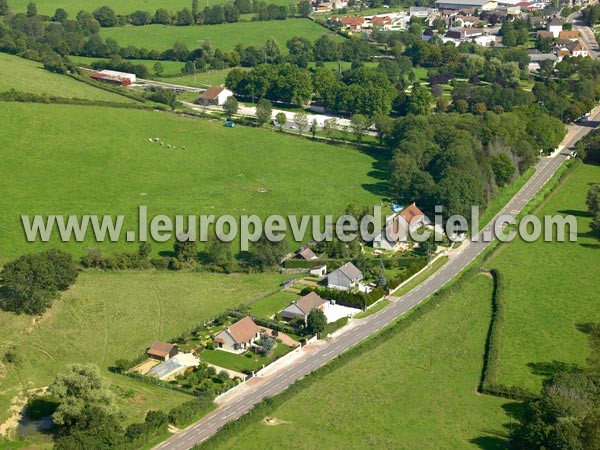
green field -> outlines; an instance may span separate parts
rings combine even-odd
[[[0,199],[0,256],[5,258],[56,246],[82,256],[88,248],[98,246],[109,252],[137,248],[137,244],[125,242],[124,231],[137,229],[138,205],[147,205],[149,218],[157,214],[175,215],[224,214],[257,214],[264,217],[270,214],[340,214],[351,201],[361,205],[378,204],[384,189],[378,156],[283,135],[279,133],[245,127],[227,128],[220,122],[180,118],[168,113],[91,107],[1,103],[0,114],[3,119],[3,144],[0,148],[0,180],[3,194]],[[27,243],[23,232],[20,215],[79,214],[98,214],[125,214],[125,223],[120,243],[96,243],[90,231],[85,241],[61,243],[56,232],[50,243]],[[153,244],[154,252],[172,249],[172,242]],[[174,150],[148,141],[149,137],[159,137],[164,143],[177,146]]]
[[[262,317],[269,318],[286,307],[294,301],[299,299],[298,295],[291,292],[281,291],[258,301],[252,304],[250,308],[250,313]]]
[[[125,421],[140,420],[148,408],[167,409],[189,397],[175,392],[109,373],[108,368],[119,358],[133,358],[139,356],[152,341],[173,338],[194,325],[212,317],[229,307],[237,306],[278,285],[284,277],[278,274],[242,275],[224,275],[201,273],[143,272],[116,272],[112,273],[91,271],[82,274],[74,287],[40,319],[0,312],[0,354],[14,346],[22,360],[16,365],[0,366],[0,423],[4,422],[11,399],[18,394],[20,389],[26,390],[47,385],[66,364],[92,362],[103,369],[119,393],[133,390],[134,394],[120,399],[119,405],[126,414]]]
[[[290,346],[280,343],[279,342],[269,356],[265,356],[253,355],[249,356],[236,354],[221,350],[207,350],[201,353],[201,357],[205,362],[239,372],[248,371],[257,371],[267,365],[275,359],[282,356],[287,353],[292,349]]]
[[[141,48],[164,50],[172,47],[175,42],[184,42],[190,50],[198,48],[208,41],[213,48],[219,48],[223,51],[233,49],[237,44],[262,46],[271,36],[276,39],[284,52],[287,52],[286,43],[292,37],[301,36],[314,41],[330,31],[307,19],[290,19],[281,21],[257,22],[243,22],[228,24],[183,27],[159,25],[153,25],[142,27],[103,28],[100,36],[113,38],[122,46],[132,45]],[[334,40],[343,38],[334,36]]]
[[[165,8],[173,13],[184,8],[191,8],[191,0],[130,0],[126,1],[120,0],[103,0],[100,2],[96,0],[35,0],[38,10],[41,14],[53,15],[57,7],[64,8],[74,18],[78,11],[83,10],[91,12],[101,6],[109,6],[118,14],[129,14],[137,10],[154,12],[157,8]],[[17,12],[25,12],[29,0],[9,0],[9,6],[12,11]],[[210,0],[210,6],[220,4],[231,3],[231,0]],[[274,3],[283,5],[287,5],[291,3],[289,0],[269,0],[269,3]],[[200,1],[200,7],[202,8],[207,4]]]
[[[204,87],[212,85],[224,85],[227,76],[230,71],[234,69],[229,68],[228,69],[218,70],[214,70],[206,72],[198,72],[194,78],[194,74],[180,74],[179,76],[159,77],[158,80],[164,82],[178,84],[195,87]],[[249,70],[245,68],[238,68],[244,70]]]
[[[491,314],[491,278],[478,276],[464,284],[463,288],[406,330],[395,335],[365,354],[324,376],[276,409],[270,416],[282,422],[278,425],[252,424],[222,445],[210,448],[231,449],[295,448],[300,449],[331,448],[357,449],[376,448],[428,449],[504,448],[509,420],[506,410],[512,402],[504,399],[478,395],[476,391],[481,371],[485,341]]]
[[[176,61],[160,61],[161,65],[162,65],[164,70],[163,75],[180,75],[183,67],[184,63]],[[106,59],[89,57],[77,56],[69,56],[70,60],[75,63],[85,67],[90,67],[91,63],[97,61],[102,60],[107,61]],[[147,67],[150,73],[154,76],[154,70],[153,66],[158,61],[152,60],[127,60],[134,64],[142,64]]]
[[[126,97],[93,87],[70,77],[49,72],[39,63],[0,52],[0,92],[7,91],[13,89],[24,92],[40,95],[49,95],[67,98],[77,98],[96,101],[117,102],[134,102]]]
[[[598,292],[600,245],[597,239],[591,236],[589,227],[591,219],[587,217],[585,199],[589,184],[600,181],[600,166],[582,165],[569,174],[560,187],[552,193],[536,213],[538,217],[548,214],[574,214],[578,219],[578,242],[554,243],[537,242],[529,243],[518,241],[502,246],[487,266],[500,269],[506,279],[508,314],[502,330],[502,346],[500,352],[500,383],[510,386],[519,386],[537,393],[544,378],[566,364],[584,365],[587,355],[587,335],[579,329],[585,323],[600,321],[600,309],[598,305]]]

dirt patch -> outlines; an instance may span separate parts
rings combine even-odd
[[[258,188],[257,191],[257,192],[262,193],[266,193],[269,191],[265,188],[261,187],[262,188]]]
[[[487,271],[485,272],[480,272],[479,274],[487,277],[491,279],[493,279],[493,277],[491,273]]]
[[[0,436],[9,437],[12,432],[16,430],[24,412],[24,408],[27,403],[29,397],[33,395],[44,395],[47,391],[47,387],[43,387],[41,388],[36,388],[28,390],[27,392],[21,391],[11,399],[11,405],[9,409],[10,416],[4,423],[0,424]]]
[[[275,426],[284,424],[288,424],[289,422],[276,418],[272,417],[267,417],[262,420],[262,423],[268,426]]]
[[[145,398],[142,393],[138,393],[133,397],[128,399],[128,402],[134,405],[140,405],[144,403],[145,402]]]

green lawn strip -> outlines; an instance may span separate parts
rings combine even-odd
[[[155,78],[154,69],[154,65],[158,62],[161,64],[164,70],[161,76],[181,75],[181,70],[184,66],[184,63],[179,61],[161,61],[151,60],[129,59],[127,61],[133,64],[140,64],[146,66],[151,75],[151,78]],[[91,67],[92,62],[101,61],[110,61],[105,58],[88,57],[71,55],[69,59],[73,62],[84,67]]]
[[[91,13],[101,6],[108,6],[114,10],[116,14],[126,15],[132,13],[138,9],[149,12],[153,15],[156,9],[161,8],[166,8],[172,15],[184,8],[191,8],[191,2],[188,0],[170,0],[168,3],[163,0],[145,0],[142,2],[137,2],[117,0],[103,0],[100,2],[97,0],[37,0],[35,3],[40,14],[53,16],[57,8],[64,8],[69,14],[69,19],[73,19],[81,9]],[[17,13],[24,13],[30,0],[10,0],[9,5],[11,11]],[[281,5],[289,5],[293,3],[288,0],[269,0],[269,3],[273,3]],[[221,4],[230,3],[230,0],[211,0],[210,6]],[[200,2],[200,9],[204,8],[207,4]]]
[[[93,101],[123,103],[134,103],[132,99],[88,85],[71,77],[50,72],[44,69],[42,64],[4,53],[0,53],[0,92],[8,91],[12,89],[32,94]]]
[[[386,299],[383,299],[379,301],[374,305],[365,311],[361,312],[357,314],[352,318],[356,319],[362,319],[367,317],[383,309],[390,304],[390,301]]]
[[[234,49],[236,45],[241,44],[245,46],[253,45],[262,47],[270,37],[276,38],[281,47],[283,53],[287,53],[286,42],[293,37],[300,36],[314,41],[330,31],[308,19],[290,19],[282,21],[256,22],[242,22],[227,24],[190,26],[184,27],[161,25],[150,25],[142,27],[129,26],[112,28],[102,28],[100,33],[103,38],[112,37],[122,46],[132,45],[141,48],[153,49],[162,51],[173,47],[176,42],[181,42],[186,44],[190,50],[199,48],[208,42],[212,48],[218,48],[224,51]],[[344,39],[339,36],[335,35],[331,37],[338,42]]]
[[[561,369],[584,365],[587,355],[586,334],[582,331],[583,324],[600,321],[600,312],[597,306],[597,279],[598,241],[589,232],[590,217],[586,214],[585,198],[590,184],[600,179],[600,166],[581,165],[570,171],[556,176],[562,180],[557,189],[550,183],[536,198],[539,205],[535,210],[535,216],[562,214],[575,214],[578,225],[578,242],[542,242],[527,243],[518,239],[508,244],[501,245],[496,253],[486,264],[501,271],[507,282],[507,313],[502,332],[502,343],[500,347],[499,383],[508,386],[515,386],[537,393],[544,378]]]
[[[492,283],[490,278],[475,275],[475,270],[471,270],[390,326],[296,383],[284,392],[261,403],[238,421],[228,424],[214,437],[197,447],[201,449],[237,448],[244,443],[244,448],[263,448],[267,444],[274,447],[284,445],[294,448],[392,448],[400,442],[407,448],[435,448],[441,441],[447,449],[479,448],[482,443],[504,445],[505,430],[502,425],[509,420],[501,407],[506,400],[476,394],[485,342],[491,312],[490,301]],[[282,425],[267,426],[260,422],[266,417],[275,417]],[[325,420],[334,410],[336,421]],[[369,379],[376,379],[377,383],[364,383]],[[362,427],[355,427],[358,420]]]
[[[252,356],[240,355],[221,350],[207,350],[201,353],[201,359],[210,364],[240,372],[256,371],[267,365],[279,357],[289,352],[293,348],[279,342],[275,348],[269,356],[261,356],[257,354],[249,354]]]
[[[297,294],[285,291],[282,291],[253,303],[250,307],[251,314],[266,318],[270,318],[275,314],[280,311],[299,298]]]
[[[403,295],[410,291],[423,282],[428,278],[446,263],[448,259],[446,256],[442,256],[431,264],[432,265],[426,268],[412,279],[405,284],[392,294],[393,296],[398,297]]]

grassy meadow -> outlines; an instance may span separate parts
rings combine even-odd
[[[112,8],[116,14],[129,14],[137,10],[149,11],[153,13],[157,8],[164,8],[173,13],[186,7],[191,9],[191,0],[130,0],[126,1],[120,0],[103,0],[100,2],[96,0],[35,0],[39,14],[53,15],[57,8],[63,8],[73,17],[81,10],[92,12],[100,6],[108,6]],[[25,12],[29,0],[9,0],[10,9],[14,12]],[[209,5],[223,4],[233,2],[230,0],[210,0]],[[287,5],[293,2],[287,0],[269,0],[269,3],[274,3],[282,5]],[[206,2],[200,2],[200,8],[206,7]]]
[[[500,352],[500,383],[510,386],[519,386],[537,393],[544,378],[562,367],[572,364],[583,366],[588,355],[587,336],[583,330],[586,323],[600,321],[600,309],[598,305],[598,291],[600,244],[590,233],[591,219],[588,215],[585,200],[589,185],[600,181],[600,166],[581,165],[568,175],[561,186],[552,193],[536,212],[536,216],[573,214],[578,222],[578,241],[561,243],[540,241],[533,243],[517,241],[501,246],[487,266],[497,268],[504,274],[507,286],[507,315],[502,332],[502,344]]]
[[[262,46],[271,37],[275,38],[280,45],[283,52],[287,52],[285,44],[292,37],[301,36],[314,41],[330,31],[307,19],[289,19],[281,21],[257,22],[242,22],[227,24],[182,27],[161,25],[151,25],[143,27],[135,27],[131,26],[114,28],[101,28],[101,36],[105,38],[110,37],[114,39],[122,46],[132,45],[141,48],[164,50],[170,48],[177,42],[184,42],[190,50],[200,47],[208,41],[213,48],[218,48],[224,51],[233,49],[237,44]],[[338,36],[333,36],[334,39],[343,39]]]
[[[75,286],[46,313],[40,319],[0,312],[0,354],[13,347],[20,355],[18,364],[0,365],[0,424],[6,419],[12,398],[29,389],[47,385],[66,364],[91,362],[99,366],[111,380],[115,392],[119,394],[119,406],[125,413],[125,423],[140,420],[149,408],[168,409],[190,397],[110,373],[107,369],[119,358],[135,358],[153,341],[173,338],[198,323],[211,318],[228,307],[234,307],[276,287],[285,277],[275,273],[255,275],[224,275],[204,273],[144,272],[113,272],[87,271],[81,275]]]
[[[404,331],[376,346],[374,337],[372,350],[319,379],[273,412],[277,425],[254,423],[216,449],[236,449],[288,448],[301,449],[330,448],[358,449],[371,448],[433,449],[504,448],[509,420],[507,412],[511,407],[511,401],[477,394],[476,390],[481,372],[485,341],[491,314],[491,278],[476,275],[462,288]]]
[[[351,202],[364,205],[378,204],[386,190],[384,167],[377,154],[368,154],[352,149],[326,145],[273,132],[244,127],[226,128],[221,122],[180,118],[168,113],[65,105],[1,103],[0,114],[3,118],[3,144],[0,148],[0,177],[3,194],[0,198],[0,257],[7,258],[52,247],[58,247],[82,256],[89,247],[99,247],[108,252],[137,248],[137,244],[124,242],[125,230],[137,230],[138,205],[147,205],[149,219],[156,214],[177,215],[230,214],[236,217],[247,213],[265,217],[270,214],[339,214]],[[21,224],[21,215],[120,214],[125,215],[122,237],[119,243],[97,243],[90,234],[85,241],[62,243],[56,231],[49,243],[27,243]],[[155,256],[160,250],[172,250],[172,242],[153,244]],[[150,137],[159,137],[165,146],[147,142]],[[178,147],[169,150],[167,144]]]
[[[118,102],[135,102],[129,98],[91,86],[64,75],[52,73],[44,69],[42,64],[4,53],[0,53],[0,92],[7,91],[13,89],[24,92],[40,95],[50,95],[58,97],[83,99],[95,101]]]
[[[160,61],[164,71],[162,76],[181,75],[181,70],[184,66],[184,62],[174,61]],[[107,59],[81,56],[69,56],[69,59],[76,64],[86,67],[90,67],[93,62],[101,60],[108,61]],[[154,76],[154,66],[157,61],[153,60],[128,60],[134,64],[141,64],[147,67],[150,73]]]

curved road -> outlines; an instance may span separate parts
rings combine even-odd
[[[353,321],[351,327],[326,342],[316,345],[309,351],[303,352],[293,363],[269,376],[254,378],[234,389],[239,391],[223,402],[212,412],[187,428],[175,434],[155,448],[163,450],[186,450],[212,436],[225,424],[240,417],[263,399],[280,393],[296,381],[320,367],[369,336],[380,331],[411,309],[429,297],[454,278],[470,264],[491,243],[477,238],[491,233],[493,220],[481,230],[481,232],[452,259],[423,283],[402,297],[390,297],[391,304],[382,310],[360,321]],[[579,125],[570,125],[562,145],[565,149],[554,156],[542,159],[538,164],[536,172],[496,217],[502,215],[516,216],[519,212],[549,180],[568,156],[567,149],[598,125],[600,110],[591,115],[594,121]]]

